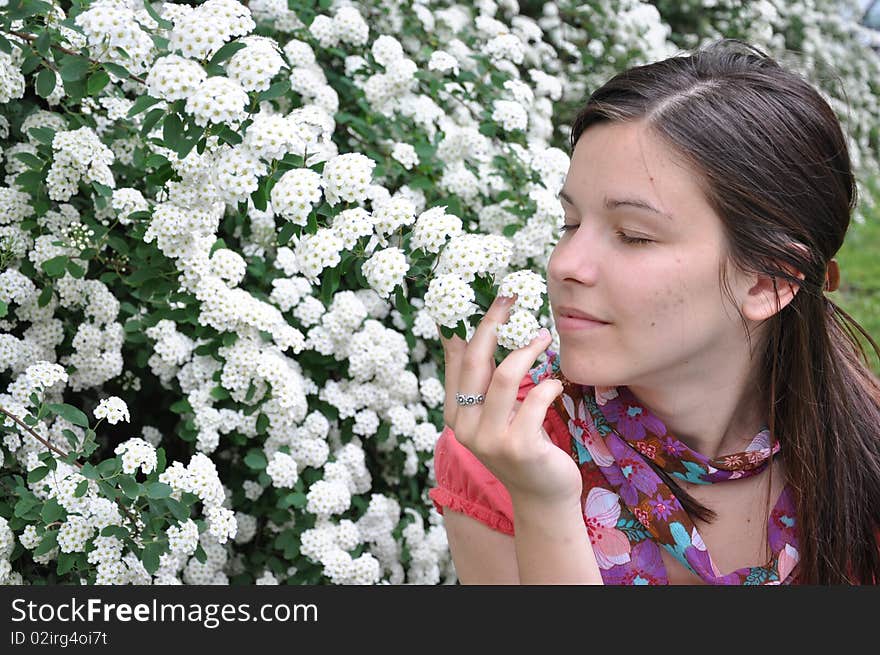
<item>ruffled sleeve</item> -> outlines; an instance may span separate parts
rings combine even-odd
[[[457,441],[451,428],[445,426],[435,446],[434,455],[434,466],[437,485],[429,491],[429,496],[438,512],[443,513],[443,506],[467,515],[495,530],[510,535],[514,534],[512,502],[507,489],[471,452]],[[556,445],[565,450],[570,450],[570,438],[567,428],[555,408],[551,404],[545,417],[543,427]],[[521,401],[536,384],[531,371],[522,379],[516,399]]]

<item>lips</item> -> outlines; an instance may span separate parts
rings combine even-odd
[[[593,321],[604,324],[608,324],[608,322],[586,312],[570,307],[559,307],[558,310],[560,316]]]

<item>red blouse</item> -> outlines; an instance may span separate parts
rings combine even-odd
[[[463,513],[487,525],[494,530],[510,535],[514,534],[512,501],[506,488],[469,450],[457,441],[451,428],[445,426],[435,446],[434,455],[434,466],[437,485],[428,492],[438,512],[442,514],[444,506]],[[551,404],[545,417],[543,428],[558,447],[569,453],[571,446],[571,437],[567,426]],[[519,385],[517,400],[522,401],[535,384],[527,373]]]

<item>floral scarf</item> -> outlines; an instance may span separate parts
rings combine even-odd
[[[572,456],[580,466],[583,479],[582,507],[591,542],[605,585],[656,585],[669,584],[659,548],[665,548],[677,561],[708,584],[791,584],[798,558],[795,530],[795,510],[788,484],[784,488],[769,518],[768,532],[772,558],[763,566],[744,567],[723,575],[715,565],[693,521],[666,484],[646,462],[647,458],[672,477],[696,484],[712,484],[762,473],[779,449],[779,442],[770,447],[770,430],[763,428],[744,451],[711,459],[695,451],[668,433],[663,423],[640,404],[626,387],[592,387],[570,383],[560,372],[558,353],[547,349],[548,359],[530,372],[534,384],[549,377],[561,380],[566,388],[553,402],[571,434]]]

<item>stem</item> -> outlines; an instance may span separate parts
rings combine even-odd
[[[11,30],[6,33],[12,35],[30,42],[36,41],[38,37],[30,34],[13,30]],[[75,56],[82,56],[80,53],[65,47],[52,43],[51,47],[60,52]],[[147,85],[145,79],[139,77],[129,73],[129,78],[138,82],[144,85]],[[87,58],[92,64],[102,65],[101,61],[91,58]]]
[[[9,412],[0,405],[0,412],[11,419],[49,449],[64,458],[68,457],[68,454],[57,448],[44,439],[29,426],[24,423],[17,417]],[[126,507],[121,503],[119,499],[115,499],[117,504],[129,520],[133,528],[137,533],[137,523],[135,518],[131,515]],[[73,464],[82,469],[83,465],[79,461],[74,460]]]

